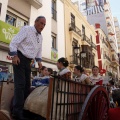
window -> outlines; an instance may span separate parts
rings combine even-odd
[[[2,3],[0,3],[0,16],[1,14]]]
[[[28,21],[26,21],[16,15],[13,14],[9,12],[6,14],[6,23],[10,24],[11,25],[16,27],[20,27],[24,26],[28,24]]]
[[[54,35],[56,34],[52,35],[52,48],[56,49],[57,51],[57,44],[56,35]]]
[[[82,34],[85,35],[85,28],[82,24]]]
[[[74,29],[75,27],[75,17],[71,12],[71,24]]]
[[[56,14],[57,16],[56,5],[56,0],[52,0],[52,17],[55,21],[57,17]]]
[[[90,40],[92,43],[92,35],[90,35]]]

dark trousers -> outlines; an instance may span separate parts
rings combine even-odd
[[[24,102],[29,93],[30,87],[30,83],[31,69],[30,65],[31,61],[31,59],[26,58],[19,50],[18,52],[18,56],[20,60],[20,64],[18,65],[13,65],[14,75],[14,94],[13,109],[13,113],[17,115],[20,114],[22,114],[24,105]]]

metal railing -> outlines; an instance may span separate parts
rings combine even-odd
[[[57,20],[57,12],[53,7],[52,9],[52,18],[55,20]]]
[[[104,39],[103,42],[106,46],[107,48],[108,46],[107,44]]]
[[[82,36],[82,40],[85,41],[90,45],[92,46],[90,47],[94,47],[92,48],[97,49],[96,45],[92,42],[91,41],[87,36],[83,34]]]
[[[91,45],[91,41],[86,35],[82,34],[82,40],[85,41],[90,45]]]
[[[81,112],[82,106],[87,96],[90,91],[94,86],[81,84],[78,82],[72,80],[66,79],[62,77],[57,77],[57,76],[53,78],[50,81],[48,98],[49,100],[49,106],[47,111],[49,111],[48,115],[47,113],[47,118],[49,118],[51,120],[78,120],[80,112]]]
[[[97,46],[92,42],[91,41],[91,46],[95,49],[97,50]]]
[[[80,37],[81,35],[81,30],[73,24],[71,22],[69,25],[69,31],[73,31],[76,32]]]
[[[104,57],[106,59],[110,62],[111,62],[111,59],[109,58],[110,57],[105,54]]]

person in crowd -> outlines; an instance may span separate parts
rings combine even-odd
[[[92,71],[92,76],[90,76],[90,79],[93,84],[95,84],[100,81],[103,81],[103,77],[100,75],[99,74],[99,68],[97,66],[93,66]]]
[[[46,66],[42,66],[41,70],[40,71],[39,77],[43,77],[47,76],[48,72],[48,68]]]
[[[75,80],[77,82],[79,82],[83,84],[91,84],[91,82],[89,78],[86,74],[82,73],[84,72],[84,69],[79,65],[77,66],[75,66],[74,69],[74,74],[76,75]]]
[[[62,57],[58,59],[57,63],[57,67],[59,70],[59,71],[58,75],[64,78],[71,79],[71,73],[69,69],[67,68],[69,64],[69,62],[67,61],[68,60],[63,57]]]
[[[36,86],[37,87],[43,85],[48,85],[49,83],[50,76],[49,78],[48,74],[48,70],[46,66],[42,66],[42,68],[41,68],[39,76],[34,78],[32,82],[32,86]]]
[[[110,108],[108,112],[108,120],[120,120],[120,90],[114,90],[112,93],[112,97],[114,102],[114,104],[115,102],[117,107],[115,108]]]
[[[43,16],[38,16],[35,21],[34,26],[26,26],[22,27],[19,33],[15,36],[11,42],[9,48],[10,46],[10,51],[9,55],[12,56],[12,60],[14,73],[14,83],[15,87],[14,94],[13,111],[13,113],[17,120],[24,120],[28,119],[24,117],[23,114],[23,110],[24,102],[26,98],[28,95],[30,87],[30,82],[31,66],[30,66],[32,58],[33,59],[37,59],[35,60],[39,63],[38,64],[40,70],[42,66],[41,60],[42,62],[42,38],[43,40],[42,35],[41,33],[44,28],[46,24],[46,18]]]
[[[109,82],[110,90],[111,94],[112,92],[112,91],[117,89],[114,84],[114,80],[110,80]]]
[[[53,70],[50,68],[48,68],[48,74],[46,75],[51,76],[53,74]]]

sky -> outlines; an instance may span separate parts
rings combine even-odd
[[[110,2],[110,4],[112,12],[113,17],[117,17],[120,25],[120,0],[109,0]]]

